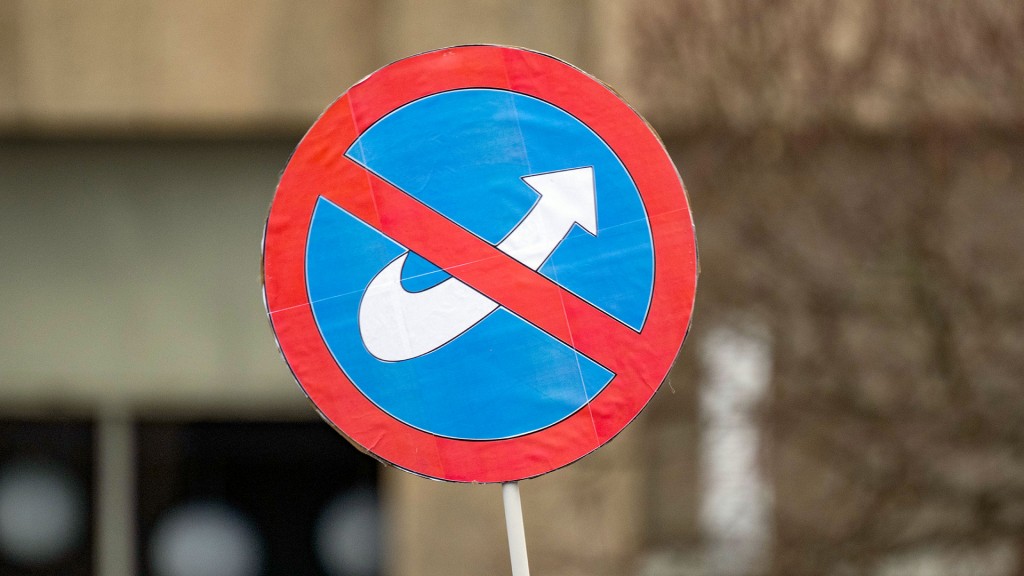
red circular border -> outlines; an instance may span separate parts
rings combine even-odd
[[[667,375],[688,330],[694,299],[698,268],[693,225],[683,185],[663,145],[643,119],[606,86],[573,66],[547,55],[516,48],[483,45],[447,48],[403,59],[380,70],[355,85],[327,109],[301,141],[282,176],[266,224],[263,267],[265,302],[279,346],[297,381],[326,420],[360,448],[389,463],[427,477],[460,482],[504,482],[533,477],[567,465],[608,442],[642,410]],[[365,188],[367,178],[362,168],[344,157],[344,152],[361,132],[392,110],[426,95],[463,88],[497,88],[536,97],[570,113],[596,132],[620,158],[637,186],[649,218],[655,257],[655,278],[648,318],[631,349],[617,350],[632,372],[620,372],[588,406],[549,428],[520,437],[491,441],[468,441],[438,437],[403,424],[376,407],[346,378],[324,343],[314,321],[306,290],[305,249],[313,209],[322,191]],[[591,338],[600,344],[601,334],[574,334],[574,338]]]

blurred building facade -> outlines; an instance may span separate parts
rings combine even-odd
[[[175,441],[235,447],[219,423],[271,422],[285,436],[292,425],[319,425],[278,355],[259,298],[259,241],[276,179],[301,135],[326,105],[364,75],[400,57],[451,44],[482,42],[527,46],[566,59],[609,83],[644,114],[662,136],[686,183],[695,215],[702,266],[694,326],[668,382],[642,416],[614,442],[568,468],[522,484],[530,557],[536,573],[651,576],[1024,574],[1024,255],[1024,9],[1017,2],[741,1],[492,0],[251,2],[8,1],[0,4],[0,292],[0,419],[20,429],[50,422],[92,431],[91,532],[81,574],[150,574],[149,524],[170,494],[144,500],[161,464],[193,457]],[[378,481],[385,535],[383,573],[412,576],[509,572],[499,488],[432,483],[394,470],[361,471],[350,482]],[[253,451],[272,470],[284,473],[296,463]],[[167,474],[202,475],[183,463]],[[206,484],[190,479],[181,494]]]

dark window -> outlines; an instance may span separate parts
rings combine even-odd
[[[69,576],[87,576],[92,574],[93,558],[93,434],[91,425],[78,422],[56,422],[0,421],[0,575],[27,576],[58,574]]]
[[[324,423],[206,423],[143,423],[138,426],[138,455],[139,573],[148,576],[192,576],[185,567],[173,574],[174,567],[194,566],[196,570],[219,569],[219,576],[280,575],[369,576],[377,572],[380,539],[376,511],[376,461],[355,449]]]

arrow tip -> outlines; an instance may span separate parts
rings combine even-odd
[[[582,228],[593,236],[597,236],[596,192],[593,167],[583,167],[526,176],[522,178],[524,182],[540,195],[558,211],[570,217]]]

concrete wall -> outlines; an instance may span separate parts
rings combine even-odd
[[[284,0],[218,1],[185,0],[180,2],[107,0],[84,3],[65,0],[11,0],[0,5],[0,134],[50,134],[89,133],[152,136],[162,134],[267,134],[304,129],[330,102],[360,78],[398,58],[447,45],[484,42],[523,45],[561,57],[599,73],[614,71],[615,64],[601,66],[603,60],[614,60],[616,51],[607,54],[617,32],[616,3],[527,0],[443,1],[426,4],[409,0],[317,0],[298,4]]]
[[[708,376],[699,353],[720,327],[760,327],[772,345],[767,400],[749,408],[761,424],[756,459],[766,479],[758,509],[769,515],[766,561],[735,573],[828,574],[964,573],[1008,576],[1024,566],[1018,547],[1024,529],[1021,439],[1021,228],[1024,47],[1020,2],[787,1],[758,5],[743,1],[488,1],[176,2],[14,0],[0,4],[0,248],[5,273],[0,277],[0,403],[6,413],[92,412],[112,404],[132,414],[171,418],[206,415],[270,418],[313,417],[276,353],[258,301],[258,242],[270,193],[295,141],[329,101],[364,75],[398,57],[444,45],[485,41],[529,46],[570,60],[612,84],[640,108],[665,137],[688,186],[697,224],[703,267],[693,332],[668,382],[629,431],[581,463],[522,485],[530,551],[536,573],[672,576],[715,574],[707,549],[729,550],[728,528],[706,526],[707,434],[701,400]],[[498,488],[438,484],[391,470],[385,475],[392,573],[413,575],[494,573],[508,570]]]
[[[0,330],[0,403],[6,412],[55,410],[81,414],[109,405],[162,414],[178,411],[189,416],[301,412],[305,403],[278,355],[262,304],[259,269],[262,227],[277,178],[292,149],[292,143],[106,143],[80,141],[57,143],[13,143],[0,147],[0,252],[4,267],[0,285],[4,321]]]
[[[365,75],[397,58],[446,45],[481,42],[521,45],[560,56],[615,84],[631,64],[618,36],[625,33],[626,5],[604,1],[450,1],[425,4],[403,0],[294,3],[275,0],[248,2],[136,2],[105,0],[86,4],[66,1],[13,1],[0,4],[0,250],[5,271],[0,280],[0,405],[4,416],[50,418],[61,414],[118,419],[316,418],[276,352],[260,301],[259,253],[263,222],[279,173],[304,130],[335,97]],[[644,496],[633,455],[640,436],[628,433],[583,465],[528,484],[525,489],[526,517],[535,569],[555,568],[564,573],[623,573],[639,547]],[[508,568],[499,492],[495,487],[445,486],[391,471],[385,476],[385,499],[391,514],[389,565],[394,574],[502,572]],[[123,536],[105,529],[104,539],[119,542],[114,565],[132,553]]]
[[[604,60],[620,9],[606,2],[437,2],[426,6],[402,0],[294,3],[277,0],[249,2],[10,1],[0,5],[0,136],[9,140],[0,150],[0,187],[6,267],[2,289],[7,320],[0,332],[4,344],[0,396],[11,406],[65,404],[73,408],[114,401],[137,405],[192,407],[213,412],[236,403],[284,410],[297,405],[283,365],[271,352],[273,346],[258,303],[258,251],[263,219],[279,174],[301,135],[328,104],[359,79],[395,59],[446,45],[486,41],[530,46],[586,66]],[[137,145],[131,141],[164,139],[164,143]],[[254,138],[266,144],[242,144],[238,138]],[[64,144],[41,144],[52,137]]]

